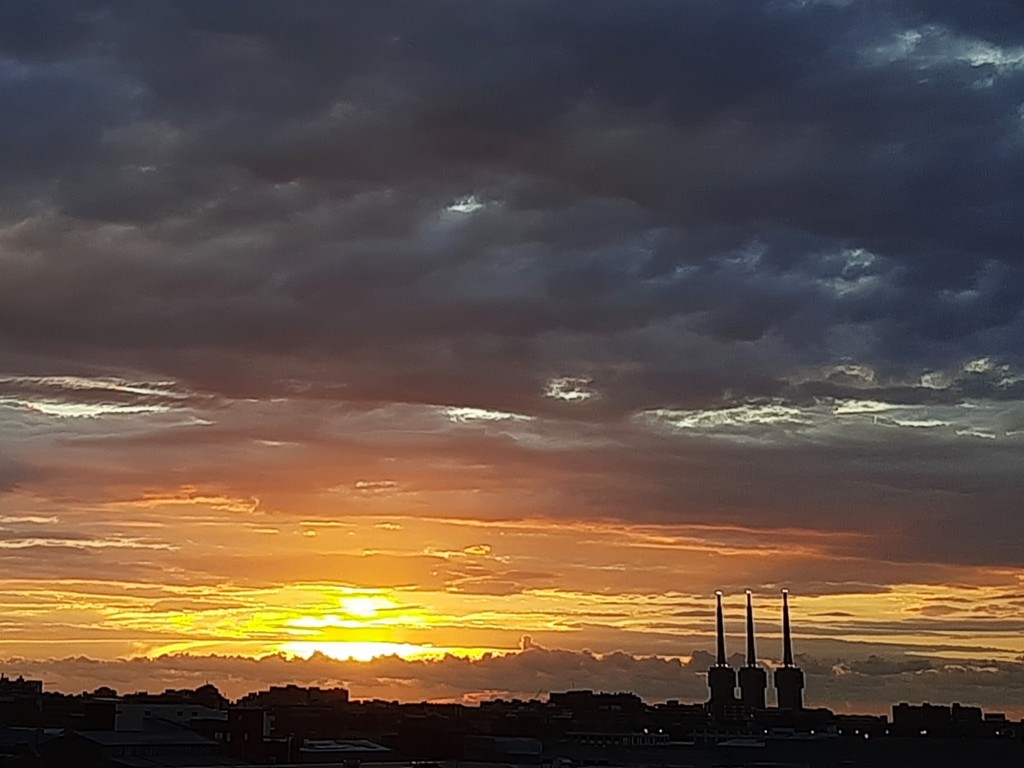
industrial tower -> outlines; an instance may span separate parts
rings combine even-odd
[[[777,694],[777,704],[780,709],[797,710],[803,709],[803,700],[804,676],[802,670],[794,664],[787,589],[783,589],[783,666],[775,670],[774,681]]]
[[[715,665],[710,668],[707,673],[710,696],[709,704],[712,709],[723,709],[736,704],[735,690],[736,686],[736,675],[734,670],[728,665],[725,648],[724,622],[722,604],[722,592],[718,590],[716,594],[717,602],[717,656]]]
[[[752,606],[752,591],[746,590],[746,626],[747,650],[746,665],[739,670],[739,682],[742,704],[749,709],[764,709],[766,705],[767,673],[757,662],[754,635],[754,624]]]

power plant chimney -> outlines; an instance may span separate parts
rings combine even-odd
[[[783,651],[783,663],[785,667],[794,667],[792,647],[791,627],[788,600],[788,589],[782,589],[783,601],[783,642],[784,646]]]
[[[708,670],[708,683],[710,691],[710,698],[708,703],[711,708],[720,710],[736,703],[735,689],[736,685],[736,673],[728,664],[725,648],[724,619],[722,605],[722,594],[719,590],[716,594],[717,602],[716,622],[717,636],[717,651],[716,664]]]
[[[766,705],[767,673],[757,663],[755,646],[753,612],[752,607],[752,591],[746,590],[746,617],[747,651],[746,666],[739,670],[739,682],[742,704],[749,709],[764,709]]]
[[[783,588],[783,666],[775,670],[775,685],[777,693],[777,702],[780,709],[799,710],[803,708],[802,692],[804,687],[804,676],[802,670],[795,666],[792,648],[792,640],[788,599],[788,590]]]
[[[716,666],[727,666],[727,661],[725,649],[724,622],[722,603],[722,591],[716,591],[717,605],[716,617],[717,639],[717,651]]]
[[[747,656],[746,663],[747,667],[751,667],[756,666],[756,656],[754,632],[754,626],[752,606],[752,594],[749,588],[746,592],[746,621],[747,643]]]

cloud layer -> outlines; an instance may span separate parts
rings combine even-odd
[[[91,637],[101,658],[252,638],[265,651],[289,640],[287,618],[330,616],[331,589],[409,590],[425,625],[373,641],[452,643],[437,625],[481,629],[475,648],[510,648],[517,633],[555,627],[567,649],[681,655],[670,617],[719,586],[772,594],[782,583],[853,618],[814,621],[815,637],[844,632],[944,653],[972,646],[975,659],[1024,652],[1011,630],[1021,606],[999,601],[1019,587],[1024,559],[1020,459],[1024,433],[1024,279],[1019,222],[1024,220],[1024,25],[1011,2],[832,1],[435,2],[163,3],[41,1],[0,10],[0,535],[15,655],[60,656],[60,642]],[[652,595],[657,604],[631,628],[625,607],[601,601]],[[949,620],[917,609],[940,597],[966,601]],[[141,597],[173,607],[161,624],[142,622]],[[319,599],[272,597],[315,585]],[[196,605],[228,594],[212,615]]]

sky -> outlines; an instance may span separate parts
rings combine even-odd
[[[729,653],[741,651],[743,590],[753,591],[762,661],[779,663],[780,589],[791,589],[796,659],[806,672],[808,705],[882,713],[895,701],[969,702],[1024,717],[1024,16],[1015,0],[431,0],[92,2],[0,2],[0,667],[72,693],[108,684],[122,691],[215,683],[230,695],[281,682],[349,686],[354,698],[467,701],[568,689],[632,690],[649,700],[704,700],[716,589],[725,593]]]

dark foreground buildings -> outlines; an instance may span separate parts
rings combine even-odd
[[[0,768],[170,768],[252,765],[402,766],[475,768],[542,765],[557,768],[592,766],[772,766],[778,768],[950,768],[973,765],[995,768],[1024,767],[1024,724],[973,707],[896,704],[890,717],[837,715],[826,709],[808,709],[803,704],[804,676],[794,659],[788,595],[783,593],[782,662],[773,670],[774,696],[769,696],[769,675],[757,658],[752,596],[746,595],[746,658],[737,675],[727,662],[721,594],[716,595],[716,658],[708,673],[709,699],[704,703],[667,702],[649,706],[633,693],[554,692],[545,700],[495,700],[476,705],[351,701],[347,690],[284,686],[249,694],[232,703],[212,687],[120,696],[108,687],[74,697],[44,691],[41,682],[0,677]]]

